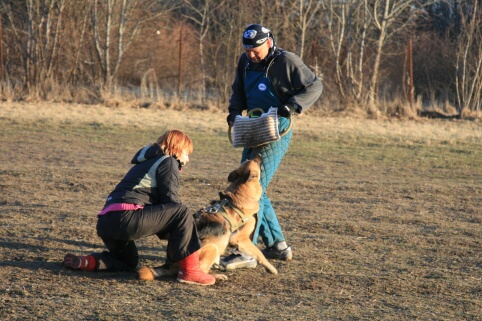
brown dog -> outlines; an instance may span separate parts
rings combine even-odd
[[[253,257],[271,273],[278,274],[277,269],[269,262],[258,248],[252,243],[251,238],[256,226],[256,215],[259,210],[259,201],[262,195],[262,188],[260,184],[261,167],[262,161],[258,154],[253,160],[246,160],[235,170],[230,173],[228,177],[230,184],[225,191],[220,193],[221,199],[217,204],[199,211],[195,215],[196,224],[203,247],[199,250],[200,260],[200,267],[203,272],[208,273],[214,263],[219,264],[220,256],[225,253],[228,245],[237,246],[240,251]],[[179,268],[176,264],[166,265],[153,269],[146,266],[138,270],[140,280],[150,280],[163,276],[176,276]],[[222,274],[214,274],[217,280],[227,280],[226,276]]]
[[[254,159],[243,162],[238,168],[230,173],[228,177],[230,184],[225,191],[220,193],[221,201],[207,209],[199,211],[195,216],[197,228],[203,245],[200,251],[200,260],[201,270],[207,273],[215,262],[219,264],[220,257],[225,251],[228,245],[237,246],[240,251],[253,257],[270,272],[274,274],[278,273],[275,267],[269,262],[258,248],[252,243],[251,238],[256,226],[256,215],[259,210],[259,201],[262,195],[262,188],[260,184],[261,166],[261,159],[258,154]],[[216,279],[226,279],[226,275],[216,274]]]

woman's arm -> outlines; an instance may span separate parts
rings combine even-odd
[[[168,203],[181,203],[179,190],[180,188],[180,178],[179,165],[177,160],[173,157],[168,157],[165,161],[161,162],[158,167],[156,173],[157,184],[158,190],[158,199],[161,204]]]

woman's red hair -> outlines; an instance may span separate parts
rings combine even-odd
[[[164,154],[174,156],[177,158],[179,158],[184,150],[189,154],[191,154],[193,150],[193,144],[191,140],[188,135],[179,130],[169,130],[159,137],[156,143],[159,145]]]

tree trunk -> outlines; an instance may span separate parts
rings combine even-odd
[[[376,14],[376,10],[377,4],[375,4],[375,15],[374,15],[377,27],[380,33],[377,42],[376,52],[369,92],[369,99],[368,103],[367,108],[368,113],[374,117],[378,117],[379,113],[377,103],[378,105],[378,77],[381,58],[383,52],[383,48],[385,40],[385,36],[387,31],[387,26],[390,4],[390,0],[384,0],[385,4],[381,25],[378,21]]]

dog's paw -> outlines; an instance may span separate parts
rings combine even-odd
[[[226,275],[222,274],[213,274],[213,275],[217,281],[224,281],[228,280],[228,277]]]
[[[144,281],[151,281],[155,279],[155,273],[153,269],[145,266],[142,267],[137,270],[138,275],[138,279]]]
[[[264,267],[266,268],[266,270],[272,274],[277,275],[278,273],[277,269],[273,266],[272,265],[268,265]]]

